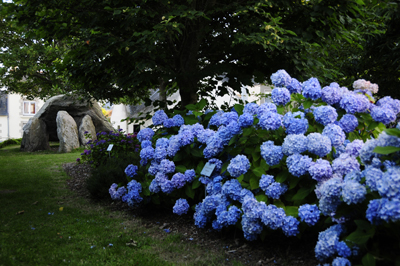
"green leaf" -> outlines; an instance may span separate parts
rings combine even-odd
[[[197,109],[196,105],[192,104],[188,104],[190,105],[186,105],[185,108],[192,111],[197,110]]]
[[[291,175],[286,171],[282,171],[275,177],[275,181],[281,183],[282,183]]]
[[[230,146],[236,143],[239,137],[239,135],[234,135],[236,136],[233,136],[229,142],[228,146]]]
[[[186,186],[185,188],[185,192],[187,196],[193,199],[195,195],[195,193],[191,186]]]
[[[190,149],[192,150],[190,151],[193,156],[196,157],[203,158],[203,154],[202,150],[197,148],[192,148],[194,149]]]
[[[280,106],[276,108],[278,109],[277,110],[278,114],[283,114],[285,110],[284,106]]]
[[[222,166],[221,170],[221,174],[225,172],[230,162],[231,161],[226,161]]]
[[[289,215],[295,217],[295,218],[298,217],[298,207],[296,206],[287,206],[286,205],[285,210],[286,215]]]
[[[379,124],[380,123],[373,121],[375,122],[372,122],[369,124],[367,129],[370,130],[374,130]]]
[[[114,10],[114,11],[113,15],[117,15],[121,13],[123,11],[119,10]]]
[[[201,172],[204,167],[205,163],[202,161],[200,161],[197,166],[196,169],[196,173],[201,173]]]
[[[273,204],[278,207],[283,208],[285,211],[285,206],[283,202],[280,200],[274,200]]]
[[[184,117],[185,123],[185,124],[190,125],[191,125],[195,124],[199,122],[198,119],[199,118],[197,118],[192,115],[188,116],[186,116]]]
[[[243,113],[244,106],[239,104],[235,104],[234,108],[239,115],[242,115]]]
[[[201,186],[202,183],[197,179],[195,179],[192,184],[192,189],[195,189]]]
[[[261,195],[256,195],[255,197],[259,202],[263,202],[267,203],[268,201],[268,197],[264,194],[259,194]]]
[[[298,200],[302,200],[306,198],[310,193],[312,190],[313,192],[313,187],[309,188],[311,187],[302,187],[304,188],[300,188],[297,193],[293,196],[292,200],[294,201]]]
[[[175,168],[176,172],[184,173],[187,169],[184,165],[177,165]]]
[[[373,255],[369,253],[367,253],[362,259],[362,265],[365,266],[375,266],[376,264],[376,263],[375,259]]]
[[[203,98],[196,104],[198,109],[198,110],[202,110],[207,104],[207,101]]]
[[[262,177],[261,176],[266,174],[266,170],[265,172],[264,168],[260,167],[256,167],[258,168],[251,169],[254,174],[258,177]]]
[[[247,127],[249,128],[245,128],[243,131],[243,136],[247,136],[251,135],[254,131],[254,128],[252,127]]]
[[[400,148],[398,147],[391,146],[387,146],[383,147],[380,146],[376,147],[375,147],[373,151],[374,152],[376,153],[385,155],[390,154],[395,152],[400,151]]]
[[[251,190],[259,188],[259,178],[258,178],[255,176],[254,176],[250,178],[250,182],[249,180]]]
[[[306,99],[304,103],[303,104],[304,109],[307,109],[311,107],[313,103],[314,102],[310,99]]]
[[[400,138],[400,130],[396,128],[389,128],[391,129],[386,129],[385,132],[389,135],[395,136]]]
[[[254,161],[257,161],[260,157],[261,156],[260,152],[255,151],[251,154]]]
[[[183,155],[182,152],[178,151],[174,157],[173,160],[175,162],[181,161],[183,159]]]

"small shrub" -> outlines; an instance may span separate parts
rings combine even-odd
[[[95,199],[100,200],[105,199],[109,199],[110,196],[109,191],[111,184],[115,183],[121,185],[126,185],[128,182],[124,171],[127,166],[133,162],[137,162],[139,156],[136,154],[132,154],[122,158],[113,158],[109,159],[106,163],[100,165],[93,169],[91,175],[86,181],[86,186],[91,196]]]
[[[9,139],[4,141],[0,143],[0,149],[6,147],[6,146],[15,145],[20,145],[22,140],[21,138],[17,139]]]

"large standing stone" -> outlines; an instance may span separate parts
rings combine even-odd
[[[46,150],[50,149],[49,142],[49,135],[47,132],[46,124],[40,119],[36,117],[32,117],[28,122],[23,128],[23,137],[21,143],[21,150],[26,151],[32,151],[30,152],[41,150]]]
[[[65,111],[59,111],[57,114],[56,120],[57,126],[57,133],[59,141],[60,141],[59,152],[70,152],[74,149],[79,148],[80,144],[79,146],[78,129],[75,120]]]
[[[79,127],[79,139],[81,144],[84,145],[90,140],[94,141],[95,140],[97,139],[95,127],[90,116],[89,115],[85,115],[82,120]],[[90,138],[86,136],[85,132],[88,132],[86,133],[90,134]]]

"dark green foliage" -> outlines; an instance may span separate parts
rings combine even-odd
[[[105,163],[100,165],[92,170],[91,175],[86,181],[86,185],[88,190],[93,198],[100,200],[106,199],[110,199],[110,195],[108,191],[111,185],[114,183],[125,186],[128,183],[126,175],[124,171],[126,167],[130,164],[138,164],[138,156],[128,156],[121,158],[113,158],[109,160]]]
[[[7,146],[12,145],[20,145],[22,140],[21,138],[17,139],[9,139],[4,141],[0,143],[0,149]]]

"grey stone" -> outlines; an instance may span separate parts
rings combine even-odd
[[[77,125],[73,117],[69,115],[66,111],[59,111],[57,114],[56,120],[57,126],[57,133],[59,141],[60,141],[59,152],[66,152],[64,153],[70,152],[80,146],[79,142]]]
[[[49,142],[49,135],[47,132],[47,128],[45,123],[40,119],[36,117],[32,117],[28,122],[23,128],[23,137],[21,142],[21,146],[20,151],[27,151],[31,152],[41,150],[46,150],[50,149]]]
[[[79,131],[79,138],[81,145],[86,145],[86,143],[90,140],[94,141],[95,140],[97,139],[95,127],[91,118],[89,115],[85,115],[82,120],[79,126],[78,133]],[[88,138],[85,133],[86,132],[91,135]]]
[[[66,111],[75,121],[77,125],[80,125],[82,120],[85,115],[89,115],[91,118],[96,132],[107,131],[105,132],[113,131],[114,129],[111,124],[102,113],[101,108],[97,102],[93,101],[86,101],[80,100],[73,96],[69,95],[59,95],[53,97],[46,101],[42,107],[31,120],[33,119],[43,121],[34,123],[45,124],[45,131],[31,130],[30,129],[32,123],[28,123],[24,129],[23,140],[24,146],[21,145],[21,151],[33,151],[37,145],[36,143],[30,143],[31,141],[41,139],[45,136],[47,139],[47,144],[45,149],[50,149],[48,141],[59,141],[57,133],[57,126],[56,119],[58,111]],[[28,134],[41,134],[44,136],[28,136]],[[42,146],[38,149],[42,149]]]

